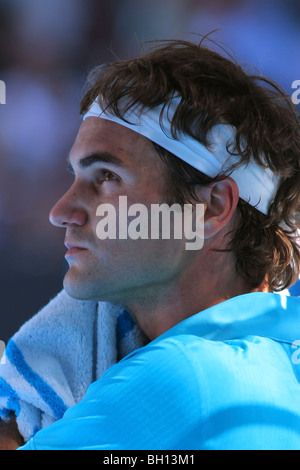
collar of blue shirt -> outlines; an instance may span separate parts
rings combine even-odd
[[[240,338],[251,335],[269,338],[278,341],[292,344],[296,341],[300,340],[300,298],[287,296],[279,294],[256,292],[234,297],[188,318],[178,324],[156,339],[152,343],[159,341],[165,337],[169,337],[184,334],[193,334],[209,340],[222,341]]]

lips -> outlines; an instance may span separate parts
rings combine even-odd
[[[70,249],[74,248],[87,249],[79,244],[66,241],[65,243],[64,243],[67,248]]]
[[[65,246],[69,249],[68,250],[65,255],[65,257],[72,256],[73,256],[87,250],[88,249],[84,247],[79,245],[79,244],[69,242],[65,242]]]

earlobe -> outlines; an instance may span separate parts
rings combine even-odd
[[[209,198],[207,197],[208,193],[206,194],[204,224],[204,236],[206,239],[215,235],[223,229],[231,221],[239,200],[239,191],[236,183],[232,178],[228,177],[223,180],[209,185]]]

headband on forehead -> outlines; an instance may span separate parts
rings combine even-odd
[[[141,111],[137,108],[132,108],[124,114],[125,121],[105,110],[101,109],[98,100],[94,102],[83,118],[96,117],[114,122],[132,130],[156,143],[190,165],[208,176],[213,178],[221,174],[230,176],[237,184],[240,197],[261,212],[267,215],[269,206],[275,195],[279,184],[279,178],[270,170],[259,165],[253,160],[230,171],[231,166],[238,161],[238,157],[233,156],[227,152],[228,145],[235,138],[235,128],[229,125],[218,124],[214,127],[209,138],[210,144],[209,149],[188,135],[181,134],[175,139],[171,133],[171,122],[180,99],[175,97],[165,109],[161,118],[162,105],[152,109],[146,108]]]

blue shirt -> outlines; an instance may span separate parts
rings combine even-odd
[[[296,341],[300,341],[300,299],[276,294],[252,293],[230,299],[186,319],[144,347],[134,352],[108,370],[101,379],[91,385],[82,401],[67,411],[61,420],[37,433],[21,450],[52,450],[56,449],[83,450],[97,449],[102,450],[194,450],[198,449],[229,450],[289,450],[300,449],[300,355]]]

